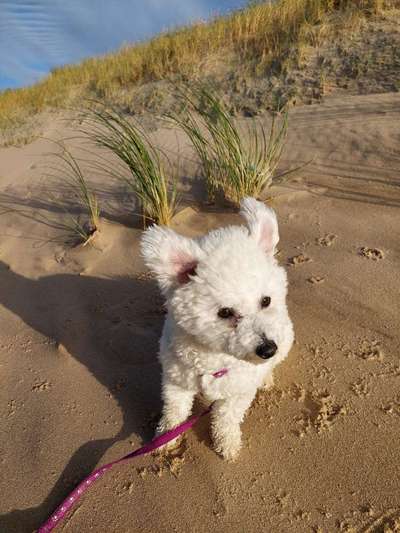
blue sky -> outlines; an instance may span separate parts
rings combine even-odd
[[[143,40],[165,29],[184,24],[243,6],[246,0],[55,0],[0,0],[0,89],[19,87],[32,84],[48,73],[53,67],[78,61],[86,57],[105,53],[119,48],[122,44]]]

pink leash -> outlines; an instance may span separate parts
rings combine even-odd
[[[38,533],[44,533],[51,532],[63,519],[67,513],[88,489],[92,483],[101,477],[115,465],[126,462],[138,456],[147,454],[157,449],[173,440],[193,427],[198,421],[202,417],[211,411],[211,406],[199,415],[195,415],[176,427],[156,437],[148,443],[134,451],[117,460],[111,462],[95,470],[81,481],[79,485],[77,486],[38,530]],[[223,377],[229,370],[224,368],[212,374],[213,377],[218,378]]]

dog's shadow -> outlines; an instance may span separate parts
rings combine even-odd
[[[151,428],[145,428],[145,413],[160,410],[160,370],[156,356],[164,315],[161,298],[154,281],[124,278],[107,279],[69,274],[52,275],[33,280],[17,274],[0,261],[0,304],[18,316],[29,326],[54,343],[54,350],[66,351],[84,365],[113,396],[117,400],[122,413],[123,421],[120,431],[111,438],[96,440],[85,443],[74,453],[47,497],[39,506],[22,510],[15,510],[0,517],[0,531],[10,533],[15,531],[19,533],[30,532],[42,523],[74,486],[78,480],[94,469],[110,446],[134,433],[145,439],[151,438]],[[61,433],[54,439],[64,437]]]

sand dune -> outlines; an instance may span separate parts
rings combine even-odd
[[[280,260],[287,267],[289,278],[289,305],[296,332],[295,348],[278,370],[274,389],[259,395],[244,423],[245,444],[237,463],[226,464],[211,450],[205,419],[171,456],[148,457],[118,468],[95,484],[58,530],[74,532],[261,532],[400,532],[400,365],[399,354],[400,248],[398,235],[400,220],[400,95],[389,94],[328,99],[323,105],[296,108],[291,115],[289,139],[281,170],[313,160],[288,182],[269,191],[281,225]],[[160,369],[155,356],[164,314],[162,301],[138,254],[139,222],[131,217],[132,201],[119,187],[93,175],[104,208],[101,232],[91,246],[72,248],[65,245],[59,225],[66,213],[51,198],[63,199],[63,189],[54,189],[43,176],[42,155],[52,145],[40,139],[25,147],[0,149],[0,316],[1,320],[0,353],[2,427],[0,441],[1,489],[0,532],[33,532],[82,477],[97,466],[127,453],[151,437],[160,409]],[[196,163],[182,138],[171,130],[160,129],[153,134],[163,147],[176,154],[179,142],[184,210],[175,218],[176,229],[192,236],[226,223],[240,223],[238,216],[229,209],[202,205],[203,185],[195,179]],[[66,133],[53,123],[46,134],[55,137]]]

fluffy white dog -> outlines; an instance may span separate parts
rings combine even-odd
[[[273,385],[273,368],[286,357],[293,342],[293,330],[286,306],[287,280],[285,270],[278,265],[274,255],[279,238],[277,220],[274,211],[252,198],[245,198],[241,204],[241,215],[245,218],[247,226],[231,226],[215,230],[198,239],[186,238],[165,227],[153,226],[145,232],[142,241],[142,250],[147,266],[155,273],[162,291],[167,300],[168,312],[160,344],[160,359],[163,370],[163,414],[157,430],[159,434],[180,424],[190,415],[195,395],[200,394],[212,405],[212,435],[215,448],[225,459],[234,459],[241,447],[241,423],[259,388]]]

